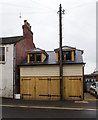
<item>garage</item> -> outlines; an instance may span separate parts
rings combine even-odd
[[[19,65],[20,69],[20,93],[21,99],[43,100],[60,100],[62,97],[64,101],[65,100],[82,100],[83,98],[83,78],[84,70],[83,72],[84,66],[84,64],[82,60],[82,54],[81,50],[77,50],[74,48],[66,46],[64,46],[63,51],[64,55],[63,64],[63,71],[62,88],[61,86],[60,75],[59,56],[59,50],[57,49],[53,51],[47,51],[47,52],[41,49],[37,48],[30,50],[27,51],[27,56],[25,61]],[[61,92],[61,88],[62,90],[62,95]]]

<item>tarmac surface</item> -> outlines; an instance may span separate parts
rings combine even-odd
[[[71,101],[67,100],[63,101],[54,101],[34,100],[28,100],[14,99],[2,98],[2,103],[0,103],[0,107],[2,107],[2,114],[3,118],[96,118],[97,114],[96,110],[98,107],[97,108],[98,103],[97,102],[98,100],[95,99],[95,96],[93,96],[88,93],[86,94],[85,95],[85,99],[82,101]]]
[[[3,98],[2,101],[2,105],[9,105],[24,106],[38,106],[43,107],[41,106],[46,107],[60,107],[75,108],[82,108],[86,109],[84,108],[92,109],[96,109],[97,103],[97,101],[95,100],[90,100],[86,101],[88,100],[78,101],[67,101],[69,100],[63,101],[47,101],[41,100],[43,101],[39,100],[25,100],[15,99],[11,99]]]

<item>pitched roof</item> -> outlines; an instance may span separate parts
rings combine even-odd
[[[40,65],[55,65],[60,63],[58,62],[56,62],[56,55],[55,51],[46,51],[49,56],[47,57],[43,63],[27,63],[27,58],[18,66],[27,66]],[[84,64],[83,61],[82,54],[80,50],[76,50],[75,53],[75,60],[73,61],[68,61],[62,63],[64,64]]]
[[[26,37],[22,36],[16,36],[12,37],[4,37],[0,38],[0,44],[13,44],[19,42],[19,41],[24,39]]]

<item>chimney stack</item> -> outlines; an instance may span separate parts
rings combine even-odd
[[[28,24],[27,20],[24,20],[24,25],[22,26],[23,30],[23,35],[27,37],[31,37],[29,36],[33,37],[33,32],[31,31],[31,27],[29,23]]]
[[[29,29],[30,30],[31,30],[31,26],[30,25],[27,21],[28,20],[24,20],[24,25],[26,25]]]

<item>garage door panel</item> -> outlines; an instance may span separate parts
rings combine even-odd
[[[47,78],[40,78],[39,81],[38,90],[39,88],[39,96],[41,96],[44,95],[42,96],[48,95],[48,82]]]
[[[26,80],[22,79],[22,85],[23,89],[22,90],[23,94],[29,94],[29,86],[30,88],[29,84],[29,80]]]
[[[63,81],[64,85],[64,87],[67,89],[64,89],[64,99],[73,100],[79,100],[83,98],[83,96],[82,92],[83,94],[82,90],[83,92],[82,88],[82,84],[83,80],[82,77],[64,77],[64,83]]]
[[[50,87],[50,94],[53,95],[60,95],[60,80],[51,80]]]
[[[35,85],[36,79],[35,78],[31,78],[31,80],[29,82],[29,87],[30,85],[29,89],[29,93],[33,95],[30,96],[30,99],[35,99],[36,93],[35,95],[36,91],[36,83]]]
[[[35,87],[34,80],[32,78],[28,78],[27,76],[27,78],[25,77],[21,79],[21,90],[22,88],[21,93],[21,97],[24,99],[30,99],[34,98],[35,94],[34,96],[34,85]]]

